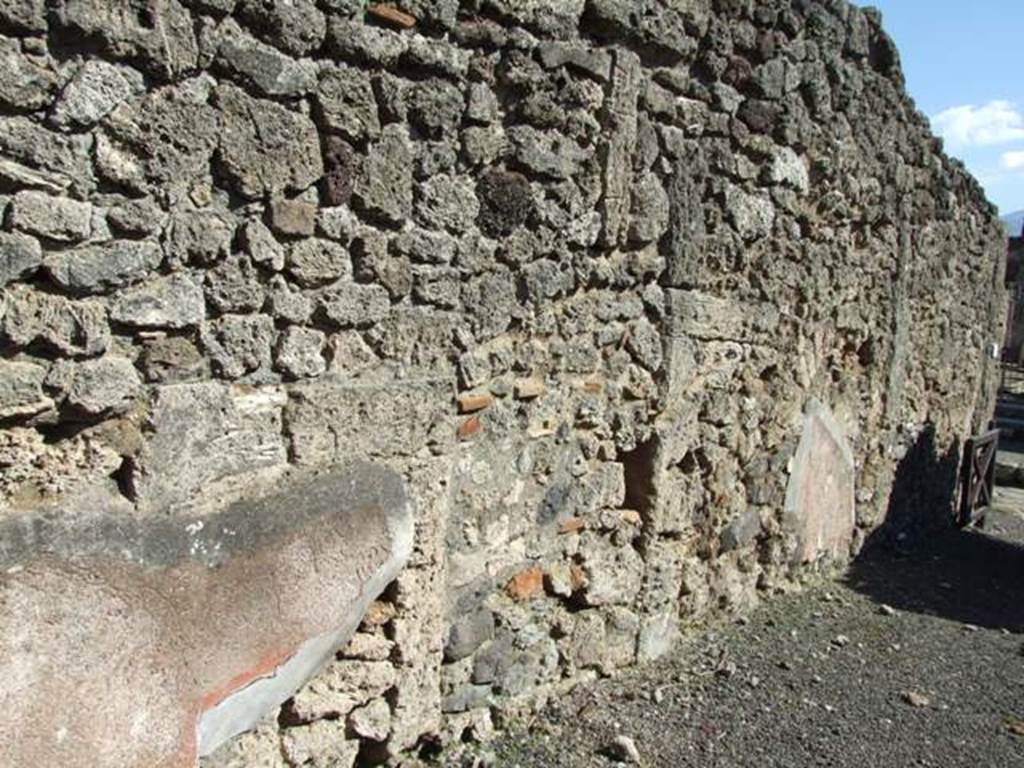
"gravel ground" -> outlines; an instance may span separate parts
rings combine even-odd
[[[941,534],[909,554],[879,547],[859,559],[844,578],[770,601],[747,620],[695,636],[669,660],[575,690],[536,719],[528,732],[510,734],[490,746],[490,759],[479,763],[521,768],[603,766],[618,764],[607,750],[618,734],[634,740],[643,766],[758,767],[847,766],[881,768],[979,766],[1001,768],[1024,764],[1024,491],[1006,490],[999,495],[1001,510],[990,515],[987,530]]]

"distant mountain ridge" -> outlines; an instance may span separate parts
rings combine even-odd
[[[1001,218],[1008,235],[1012,237],[1016,237],[1021,236],[1024,225],[1024,210],[1020,210],[1003,216]]]

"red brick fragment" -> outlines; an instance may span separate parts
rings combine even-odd
[[[560,522],[559,529],[559,533],[562,534],[576,533],[586,528],[586,521],[579,517],[571,517]]]
[[[519,601],[525,601],[533,599],[543,594],[543,569],[537,565],[520,572],[511,578],[506,586],[506,590],[513,599]]]
[[[461,440],[468,440],[480,432],[482,428],[482,424],[479,416],[472,416],[461,423],[457,430],[457,437]]]
[[[457,398],[457,402],[459,413],[473,413],[484,409],[490,406],[493,402],[493,397],[488,393],[462,393]]]
[[[417,19],[413,16],[390,5],[379,3],[368,6],[366,10],[368,14],[384,22],[401,29],[409,29],[416,25]]]

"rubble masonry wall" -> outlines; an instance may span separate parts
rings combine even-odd
[[[363,457],[401,471],[417,506],[415,555],[336,663],[295,697],[275,722],[237,742],[207,765],[346,765],[476,734],[531,712],[568,685],[664,654],[681,631],[708,618],[747,611],[759,598],[848,559],[885,517],[899,459],[927,433],[938,462],[989,420],[994,378],[987,348],[1001,337],[1003,233],[979,186],[943,150],[905,94],[897,53],[875,13],[838,0],[399,0],[397,13],[366,8],[357,0],[6,0],[0,17],[0,515],[87,503],[190,523],[240,497],[258,495],[301,473]],[[851,524],[819,523],[786,497],[811,422],[830,447],[825,469],[842,477],[823,491],[802,471],[808,498],[849,499]]]

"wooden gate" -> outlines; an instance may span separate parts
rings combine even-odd
[[[971,438],[967,442],[962,470],[961,499],[957,522],[961,528],[975,523],[983,527],[986,513],[993,501],[996,457],[999,438],[999,430],[992,430],[978,437]]]

